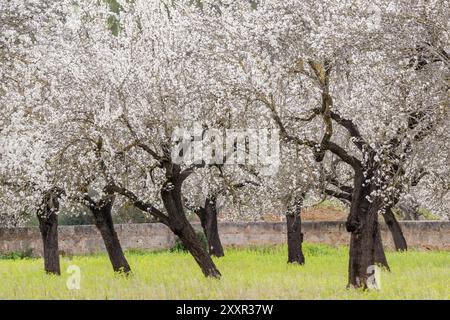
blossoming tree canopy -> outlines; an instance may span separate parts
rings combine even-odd
[[[414,152],[422,149],[420,145],[434,143],[436,130],[448,124],[448,98],[446,88],[448,84],[448,33],[445,4],[436,2],[430,9],[419,2],[412,5],[408,2],[391,3],[383,2],[305,2],[284,1],[261,3],[256,10],[241,4],[232,4],[229,9],[205,18],[203,32],[211,34],[207,47],[217,48],[209,53],[210,68],[221,74],[220,84],[239,95],[245,105],[251,103],[257,112],[269,111],[286,140],[311,147],[315,152],[317,161],[333,164],[327,171],[337,168],[331,157],[348,166],[353,180],[346,190],[346,197],[352,204],[346,228],[354,234],[374,235],[375,239],[369,240],[370,246],[381,247],[378,228],[375,220],[377,212],[395,203],[407,184],[422,176],[424,163],[417,162]],[[364,286],[367,265],[351,256],[349,284],[356,286]],[[382,250],[380,254],[362,260],[387,264]],[[361,252],[362,242],[352,241],[353,252]],[[375,5],[375,14],[366,11]],[[380,252],[365,247],[364,252]],[[363,226],[376,229],[361,230]]]
[[[448,140],[449,4],[443,1],[321,1],[226,1],[219,4],[206,0],[192,6],[191,1],[135,1],[60,0],[50,3],[11,1],[1,4],[0,65],[0,190],[2,211],[14,225],[24,205],[53,213],[61,202],[80,202],[91,208],[103,237],[119,244],[110,218],[112,206],[128,202],[165,224],[177,235],[192,254],[206,276],[219,277],[220,273],[202,246],[185,214],[185,198],[195,197],[198,188],[211,192],[222,188],[224,181],[241,184],[263,168],[245,163],[217,174],[217,167],[205,162],[174,162],[173,154],[181,144],[172,138],[179,128],[189,128],[199,124],[202,129],[279,129],[282,147],[280,172],[253,181],[252,188],[259,189],[265,201],[256,201],[244,187],[241,194],[250,206],[267,208],[281,201],[286,208],[294,204],[297,213],[300,203],[292,200],[314,189],[350,203],[347,230],[352,233],[349,285],[366,287],[367,267],[376,263],[386,264],[377,220],[378,212],[388,211],[407,193],[420,190],[423,182],[443,191],[442,200],[448,193]],[[121,255],[110,257],[116,270],[128,265]]]
[[[195,45],[183,25],[190,19],[190,9],[168,12],[158,3],[136,2],[122,5],[119,15],[120,33],[114,34],[102,23],[110,13],[93,1],[82,5],[93,9],[88,11],[72,7],[67,14],[71,16],[46,49],[49,58],[41,63],[48,72],[49,83],[55,84],[54,90],[58,95],[52,96],[54,105],[51,109],[54,121],[45,123],[51,128],[53,137],[59,137],[61,156],[77,161],[64,161],[65,165],[76,162],[77,168],[89,168],[86,174],[81,175],[75,170],[69,181],[65,181],[65,188],[76,193],[80,178],[99,181],[98,186],[105,186],[111,192],[117,193],[137,207],[153,215],[177,234],[199,263],[205,275],[216,276],[220,275],[209,256],[203,249],[185,216],[182,203],[181,186],[194,168],[173,163],[171,158],[172,138],[174,129],[190,120],[191,113],[199,114],[204,105],[196,98],[201,92],[190,75],[196,72],[197,61],[189,58],[188,54]]]

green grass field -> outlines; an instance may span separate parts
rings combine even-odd
[[[122,276],[114,275],[107,256],[103,254],[90,256],[62,257],[63,276],[59,277],[46,275],[43,271],[43,263],[42,259],[0,260],[0,299],[450,299],[450,252],[430,251],[426,252],[412,251],[405,253],[387,252],[392,272],[381,271],[381,290],[373,291],[347,290],[346,285],[348,252],[346,248],[335,248],[319,245],[310,245],[306,244],[304,250],[307,261],[305,266],[293,266],[286,263],[287,247],[248,249],[230,249],[226,251],[226,257],[215,260],[223,276],[221,280],[205,279],[189,254],[181,252],[126,252],[127,257],[133,270],[133,275],[127,278]],[[68,290],[65,283],[70,275],[65,272],[69,265],[78,265],[81,270],[81,290]]]

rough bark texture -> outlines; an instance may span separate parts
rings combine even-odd
[[[385,222],[389,229],[392,235],[396,250],[399,251],[406,251],[407,249],[407,243],[399,223],[398,222],[390,206],[383,211],[383,215]]]
[[[113,199],[106,199],[108,200],[103,200],[96,204],[91,205],[90,208],[93,214],[96,226],[100,233],[104,242],[109,258],[113,267],[114,272],[129,274],[131,269],[125,257],[118,237],[114,227],[111,212],[113,204]]]
[[[376,210],[369,210],[366,215],[362,217],[361,225],[357,231],[351,232],[349,269],[349,286],[360,288],[367,288],[367,282],[369,266],[375,265],[375,250],[377,234]],[[379,261],[380,257],[378,257]]]
[[[208,245],[209,254],[216,257],[224,257],[224,252],[223,247],[221,243],[220,236],[218,231],[217,212],[216,202],[217,200],[215,196],[208,196],[205,201],[204,207],[199,208],[196,212],[200,219],[202,227],[207,239]]]
[[[205,250],[201,243],[192,226],[187,219],[185,215],[181,192],[181,183],[176,179],[169,179],[164,185],[161,191],[161,194],[164,205],[168,214],[169,222],[168,226],[174,234],[178,236],[184,246],[192,255],[200,267],[203,273],[207,277],[219,278],[221,275],[219,271],[216,267],[209,254]]]
[[[288,263],[292,263],[305,264],[305,259],[302,250],[303,234],[301,231],[301,219],[300,214],[286,214],[287,228],[287,232],[288,254]]]
[[[378,214],[376,217],[377,221],[374,224],[374,230],[375,228],[374,235],[374,261],[376,265],[383,267],[387,270],[390,271],[390,270],[384,250],[378,221]]]
[[[58,200],[59,194],[55,192],[51,191],[44,196],[41,207],[37,212],[37,217],[39,221],[39,226],[43,242],[43,253],[45,271],[49,274],[61,275],[59,258],[58,237],[58,218],[57,213],[59,209],[59,204]]]
[[[376,200],[369,202],[366,197],[371,193],[372,189],[368,186],[364,186],[363,181],[366,179],[362,173],[355,174],[355,187],[352,196],[352,201],[350,209],[350,214],[347,221],[347,231],[351,232],[351,237],[349,255],[349,270],[348,287],[368,288],[369,266],[380,265],[389,269],[382,245],[378,221],[378,214],[380,207],[379,201]]]
[[[303,234],[301,231],[301,208],[303,203],[302,199],[297,199],[294,204],[292,208],[288,211],[286,215],[287,227],[287,233],[288,255],[288,263],[305,264],[305,258],[302,251]]]

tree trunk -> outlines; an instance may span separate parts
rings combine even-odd
[[[185,216],[181,193],[181,183],[171,181],[167,181],[164,185],[161,191],[162,200],[167,211],[169,219],[169,227],[180,239],[184,246],[192,255],[206,277],[220,278],[221,275],[211,258],[202,245],[200,240],[196,234],[194,229]]]
[[[204,212],[205,216],[205,220],[204,231],[207,238],[208,244],[209,254],[216,257],[224,257],[224,251],[221,242],[218,230],[217,213],[216,201],[216,197],[207,197],[205,204],[205,208]]]
[[[386,224],[388,227],[392,235],[396,250],[399,251],[406,251],[407,249],[407,245],[406,240],[401,229],[400,225],[392,211],[392,207],[389,207],[382,213]]]
[[[305,259],[302,250],[303,234],[301,231],[301,220],[300,213],[293,212],[286,214],[287,228],[287,233],[288,255],[288,263],[296,263],[301,265],[305,263]]]
[[[370,274],[370,270],[376,265],[380,265],[389,270],[389,266],[384,253],[378,222],[378,209],[376,205],[374,206],[369,206],[369,209],[365,213],[360,216],[361,225],[358,229],[352,232],[350,240],[350,250],[349,273],[348,281],[350,287],[361,288],[368,289],[368,278]]]
[[[373,199],[370,201],[366,198],[373,192],[373,187],[365,184],[365,180],[371,178],[365,176],[362,172],[355,172],[354,183],[350,212],[346,224],[347,231],[351,232],[349,255],[348,287],[363,288],[365,289],[370,287],[370,273],[377,264],[389,268],[384,252],[381,240],[381,236],[378,223],[378,213],[382,204],[379,199]]]
[[[179,223],[171,224],[171,230],[179,237],[182,242],[184,246],[192,255],[206,277],[220,278],[221,275],[219,271],[212,260],[210,255],[206,252],[194,230],[187,220],[180,225],[177,224]]]
[[[377,216],[377,220],[374,227],[375,229],[374,250],[374,260],[376,265],[384,267],[386,270],[390,271],[390,267],[389,267],[385,253],[382,242],[382,240],[379,223],[378,222],[378,214]]]
[[[59,209],[58,196],[52,193],[52,192],[44,196],[42,207],[38,210],[37,215],[41,235],[43,242],[43,254],[45,271],[49,274],[59,275],[61,274],[59,257],[58,238],[58,219],[57,212]]]
[[[124,254],[118,237],[113,224],[111,212],[113,203],[110,201],[103,205],[91,207],[91,210],[94,216],[96,226],[100,233],[104,242],[108,255],[113,267],[114,272],[128,274],[132,271],[126,259]]]
[[[301,265],[305,263],[305,259],[302,250],[303,235],[301,231],[301,211],[303,204],[304,193],[297,195],[293,198],[293,203],[289,205],[286,213],[287,229],[288,258],[288,263],[296,263]]]

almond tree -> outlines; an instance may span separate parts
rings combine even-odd
[[[272,176],[267,176],[261,177],[261,185],[256,203],[262,205],[266,211],[279,212],[285,216],[286,222],[288,257],[288,263],[293,263],[301,265],[305,263],[305,259],[302,249],[303,238],[301,213],[307,205],[315,203],[321,199],[320,194],[323,187],[323,179],[320,167],[315,164],[311,152],[306,148],[287,143],[281,147],[280,165],[277,172]]]
[[[70,15],[71,4],[62,2],[50,4],[26,3],[10,1],[2,8],[1,19],[6,29],[2,35],[3,53],[1,62],[5,65],[2,81],[1,108],[3,112],[1,135],[2,165],[1,169],[2,177],[1,183],[4,190],[2,197],[2,212],[10,212],[10,219],[18,222],[18,214],[24,212],[28,214],[24,219],[28,219],[30,213],[36,213],[43,240],[45,270],[49,273],[60,274],[58,243],[58,213],[60,205],[70,203],[67,193],[76,193],[76,200],[88,198],[89,204],[94,213],[96,223],[104,239],[115,270],[122,269],[129,272],[129,267],[126,260],[118,264],[110,252],[115,252],[124,259],[123,254],[112,224],[111,213],[104,213],[103,206],[93,206],[94,201],[78,189],[90,181],[83,178],[76,160],[79,155],[71,153],[79,140],[75,139],[64,122],[67,118],[56,118],[57,100],[51,96],[55,94],[48,73],[54,71],[47,68],[52,60],[47,56],[52,53],[46,49],[57,49],[59,32],[63,31]],[[107,224],[109,233],[116,243],[107,238],[108,232],[103,232]],[[47,66],[41,62],[48,57]],[[116,245],[111,249],[111,243]]]
[[[183,26],[191,20],[189,9],[175,11],[168,16],[164,6],[153,2],[138,1],[131,3],[121,3],[121,10],[117,17],[120,22],[120,30],[116,35],[112,34],[105,23],[111,13],[95,1],[84,1],[79,5],[68,6],[65,13],[66,21],[45,45],[46,59],[41,61],[40,66],[46,73],[47,80],[51,85],[52,94],[46,126],[52,128],[54,141],[51,146],[62,159],[73,157],[78,164],[77,168],[96,168],[85,176],[100,174],[96,178],[103,187],[95,189],[101,196],[97,203],[83,197],[94,212],[98,209],[109,208],[114,194],[120,197],[119,201],[127,201],[169,227],[177,235],[192,254],[206,276],[219,277],[219,272],[208,254],[203,248],[185,214],[182,192],[183,183],[201,164],[189,166],[173,162],[171,151],[175,146],[171,140],[173,131],[185,122],[186,108],[203,108],[198,87],[190,78],[202,62],[189,58],[188,53],[195,48],[195,43]],[[80,173],[65,180],[67,196],[76,197],[76,187],[83,178]]]
[[[57,216],[60,205],[60,199],[64,191],[57,185],[51,170],[46,170],[47,166],[43,160],[47,156],[44,136],[38,132],[39,128],[34,123],[32,118],[19,115],[14,128],[11,126],[3,130],[0,140],[0,148],[2,156],[2,167],[0,171],[0,192],[2,196],[0,204],[2,212],[6,215],[6,219],[12,221],[14,226],[28,220],[33,213],[38,219],[43,242],[43,252],[45,272],[60,275],[60,270],[58,246],[58,220]],[[40,175],[44,170],[48,175]]]
[[[45,133],[40,130],[39,125],[40,118],[33,116],[42,114],[40,110],[43,101],[47,98],[48,90],[36,62],[41,58],[40,51],[34,51],[35,44],[45,38],[51,21],[56,21],[60,19],[58,7],[53,4],[45,3],[14,1],[8,1],[0,5],[0,23],[2,27],[0,39],[0,174],[1,211],[3,215],[1,223],[7,225],[16,225],[24,223],[32,212],[37,214],[43,240],[45,269],[49,273],[59,274],[60,270],[58,257],[56,212],[58,211],[60,193],[52,181],[52,173],[48,171],[48,176],[42,176],[37,173],[46,166],[41,160],[45,157],[44,149],[46,144]]]
[[[217,15],[205,16],[203,23],[197,28],[212,35],[205,38],[204,51],[209,52],[208,59],[210,66],[220,77],[217,81],[217,90],[225,88],[236,97],[242,97],[242,109],[250,103],[260,112],[270,112],[284,140],[311,148],[318,162],[333,163],[332,158],[337,158],[351,170],[351,206],[346,225],[351,235],[349,271],[349,286],[367,287],[368,267],[377,263],[387,266],[377,220],[378,213],[393,203],[403,191],[403,186],[415,173],[417,159],[412,156],[421,144],[433,143],[433,131],[447,121],[446,76],[448,72],[448,60],[445,48],[448,38],[445,15],[445,4],[436,1],[425,9],[420,3],[354,2],[306,2],[284,1],[261,3],[256,10],[234,3]],[[374,7],[374,12],[366,10]]]
[[[253,214],[257,216],[256,204],[256,198],[246,192],[249,188],[261,186],[259,180],[254,174],[248,172],[245,164],[230,164],[224,159],[223,164],[215,164],[207,167],[201,170],[197,170],[185,186],[185,205],[187,209],[193,212],[199,217],[203,231],[208,241],[208,249],[211,256],[220,257],[224,257],[224,252],[219,233],[218,218],[221,208],[230,211],[235,211],[238,209],[232,203],[240,201],[242,197],[253,203]],[[224,220],[231,220],[237,215],[221,213]]]

